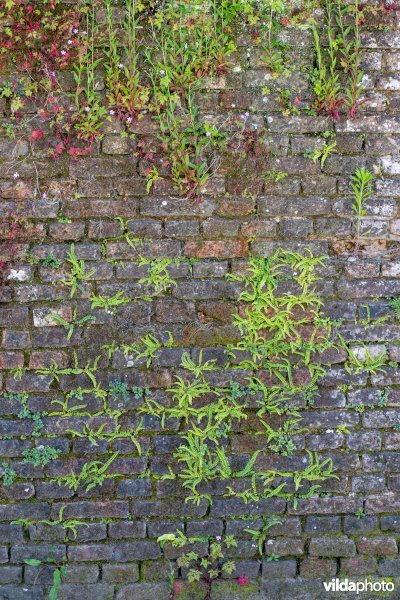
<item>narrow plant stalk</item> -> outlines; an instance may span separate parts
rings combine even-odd
[[[361,60],[362,56],[360,32],[360,28],[362,21],[362,13],[356,0],[351,4],[344,7],[341,0],[337,0],[337,23],[340,33],[339,37],[340,49],[344,68],[347,78],[347,82],[345,90],[345,103],[348,108],[348,116],[353,119],[356,115],[358,107],[367,100],[360,102],[359,99],[363,89],[361,84],[363,73],[361,69]],[[349,22],[347,26],[345,22],[348,16]]]
[[[350,184],[354,197],[354,201],[352,205],[352,208],[355,213],[356,217],[355,247],[354,249],[356,254],[358,254],[360,249],[361,231],[362,223],[366,213],[365,205],[367,201],[372,194],[372,182],[374,178],[371,172],[364,168],[361,168],[356,170],[355,174],[351,178]]]

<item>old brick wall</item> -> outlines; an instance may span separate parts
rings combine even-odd
[[[336,576],[400,578],[400,473],[399,354],[400,326],[387,300],[399,295],[400,103],[400,13],[394,9],[376,13],[363,31],[365,85],[369,99],[355,119],[285,114],[273,93],[266,94],[263,87],[280,85],[306,99],[310,97],[309,84],[301,69],[313,53],[311,32],[287,29],[282,33],[299,68],[287,81],[271,81],[248,35],[241,35],[236,59],[241,68],[222,77],[197,96],[204,117],[222,123],[228,114],[238,116],[252,132],[266,128],[275,168],[288,175],[277,184],[262,186],[251,158],[224,160],[207,186],[199,203],[176,195],[166,178],[156,181],[152,190],[146,192],[146,158],[132,157],[131,141],[120,136],[122,125],[112,120],[91,154],[82,158],[34,159],[26,142],[3,137],[0,141],[1,213],[20,211],[33,225],[26,240],[19,240],[18,257],[2,289],[0,366],[2,393],[27,393],[30,412],[54,412],[51,402],[83,382],[69,374],[56,378],[37,372],[55,360],[60,368],[72,366],[74,349],[81,365],[95,358],[112,339],[129,344],[150,332],[166,341],[171,330],[178,347],[161,349],[150,368],[134,364],[121,353],[99,364],[101,382],[119,379],[151,390],[161,400],[185,349],[224,362],[224,346],[238,337],[231,318],[241,286],[226,280],[226,274],[243,272],[248,254],[268,257],[279,247],[328,256],[317,286],[327,315],[340,321],[339,331],[352,346],[365,342],[372,353],[386,352],[387,365],[375,374],[362,370],[349,373],[339,352],[323,379],[313,406],[301,406],[304,432],[299,435],[292,465],[302,462],[306,448],[332,459],[338,479],[327,479],[314,497],[300,499],[296,507],[278,497],[245,504],[241,499],[223,497],[217,484],[208,486],[214,502],[185,503],[181,487],[168,480],[152,479],[151,475],[164,474],[177,443],[177,423],[162,424],[149,418],[140,434],[144,452],[141,457],[129,439],[95,447],[86,439],[71,436],[68,432],[89,423],[96,429],[109,422],[107,415],[87,417],[44,415],[39,437],[32,437],[34,422],[18,417],[20,405],[3,395],[0,405],[0,455],[18,474],[14,484],[1,487],[0,524],[0,597],[9,600],[47,598],[52,568],[40,571],[23,563],[24,559],[54,556],[68,561],[68,574],[58,597],[67,600],[160,600],[168,597],[169,564],[156,541],[159,535],[181,529],[192,535],[235,534],[238,539],[236,575],[246,574],[253,586],[240,588],[236,582],[218,582],[215,597],[226,599],[326,598],[321,582]],[[67,474],[111,449],[120,451],[114,467],[124,477],[107,480],[101,487],[74,492],[49,480]],[[197,259],[172,265],[171,274],[177,283],[164,295],[134,302],[135,296],[144,295],[138,256]],[[375,173],[374,192],[366,208],[359,255],[354,254],[355,221],[349,185],[350,176],[363,165]],[[67,266],[49,270],[40,262],[50,254],[64,262],[71,245],[94,273],[71,300],[69,290],[59,282]],[[23,463],[23,451],[46,442],[61,450],[60,457],[41,468]],[[112,314],[90,309],[89,295],[94,292],[105,297],[121,291],[133,300]],[[260,529],[263,515],[278,515],[282,522],[269,530],[262,558],[245,528]],[[323,145],[325,131],[334,132],[338,150],[321,165],[303,154]],[[71,321],[75,307],[78,317],[95,313],[96,323],[75,328],[72,336],[48,315],[54,312]],[[123,240],[110,241],[104,257],[101,242],[121,234],[116,217],[127,219],[131,236],[146,239],[135,251]],[[238,458],[254,452],[254,436],[236,431],[229,451]],[[56,520],[63,505],[65,518],[87,521],[66,543],[64,528],[38,521]],[[150,144],[155,128],[148,117],[131,126],[136,138]],[[134,402],[124,417],[125,427],[133,428],[139,423]],[[94,396],[88,399],[93,416],[101,410],[100,400]],[[2,121],[7,121],[7,102],[1,99]]]

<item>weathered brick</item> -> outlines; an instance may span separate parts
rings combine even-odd
[[[22,349],[26,348],[30,346],[30,336],[29,332],[16,330],[7,329],[3,331],[2,347],[6,349]]]
[[[349,557],[354,556],[356,552],[356,548],[353,540],[345,537],[340,538],[315,538],[311,539],[309,549],[310,555],[332,557]]]
[[[362,533],[368,533],[372,532],[378,528],[378,521],[376,517],[370,516],[365,516],[359,517],[347,515],[344,519],[344,532],[351,535],[356,535]]]
[[[186,242],[184,248],[184,254],[189,257],[202,258],[229,258],[233,257],[246,256],[248,251],[248,246],[246,241],[204,241],[202,242]]]
[[[273,554],[277,554],[281,556],[292,555],[302,555],[304,552],[304,542],[300,539],[276,539],[278,540],[267,539],[265,543],[265,553],[268,555]]]
[[[154,217],[187,217],[196,216],[205,217],[210,216],[214,213],[216,206],[215,201],[209,199],[205,199],[200,203],[194,203],[189,200],[169,198],[167,201],[161,198],[146,198],[141,200],[140,211],[142,215]]]
[[[375,558],[372,557],[357,556],[349,558],[344,558],[341,562],[341,574],[346,575],[352,576],[369,575],[373,574],[377,572],[377,562]]]
[[[76,585],[64,583],[60,585],[58,596],[59,600],[69,600],[72,598],[78,598],[81,600],[92,600],[94,597],[97,600],[113,600],[114,592],[114,586],[109,584],[102,584],[104,583],[83,586],[82,584]]]
[[[334,533],[339,532],[341,528],[341,524],[340,517],[307,517],[305,528],[305,532],[312,534]]]
[[[88,544],[86,545],[76,545],[68,547],[68,560],[74,562],[86,562],[109,561],[113,560],[113,556],[115,548],[114,544]]]
[[[144,538],[146,535],[146,526],[144,522],[138,521],[117,521],[109,524],[109,537],[118,539],[125,538]]]
[[[379,450],[381,447],[381,437],[379,433],[375,431],[367,432],[360,432],[352,432],[348,435],[346,439],[347,447],[352,450]]]
[[[264,561],[262,565],[262,574],[263,578],[270,579],[279,579],[294,578],[296,574],[297,566],[295,560],[282,560],[275,562],[268,562]]]
[[[394,538],[383,536],[377,536],[368,538],[364,537],[358,538],[357,543],[357,551],[362,554],[373,555],[395,555],[398,553],[398,549],[396,541]]]
[[[83,238],[85,227],[84,223],[50,223],[49,228],[49,235],[54,239],[58,241],[78,241]]]
[[[139,581],[139,567],[135,562],[130,564],[116,564],[104,565],[102,571],[102,580],[109,583],[124,583],[124,584]]]
[[[0,568],[0,584],[19,583],[22,581],[22,567],[12,566],[4,566]]]
[[[168,594],[168,583],[135,583],[123,587],[119,590],[116,596],[116,600],[130,600],[134,598],[137,600],[151,600],[154,598],[162,598]]]
[[[64,517],[71,518],[125,518],[129,515],[128,503],[124,501],[89,502],[83,501],[67,504],[63,513]],[[60,504],[53,504],[53,509],[54,515],[58,515],[60,508],[64,505]]]
[[[360,503],[357,499],[343,496],[343,497],[338,496],[336,497],[326,497],[306,499],[299,499],[297,508],[290,508],[290,513],[295,514],[323,514],[356,512],[360,507]]]
[[[380,513],[387,512],[387,508],[390,507],[390,511],[394,512],[400,510],[400,502],[397,495],[390,492],[385,492],[378,495],[371,495],[367,498],[366,503],[366,514]]]
[[[118,484],[117,491],[117,497],[121,498],[151,496],[152,494],[152,487],[150,479],[126,479]]]
[[[199,221],[195,220],[183,220],[165,221],[165,232],[168,237],[175,238],[180,238],[195,237],[199,235],[200,231],[200,225]]]
[[[135,541],[137,542],[123,543],[119,542],[116,546],[113,555],[113,560],[121,562],[128,562],[134,560],[142,560],[155,559],[161,556],[160,546],[157,542],[147,541]]]
[[[385,479],[383,476],[375,475],[362,475],[358,476],[354,476],[352,480],[352,488],[354,492],[365,492],[376,491],[380,490],[384,487]]]
[[[30,544],[25,544],[20,546],[16,544],[11,550],[10,561],[14,563],[20,563],[27,559],[34,557],[43,561],[51,555],[51,553],[56,560],[65,560],[66,556],[66,547],[63,545],[54,545],[52,546],[48,544],[44,545]]]
[[[288,203],[287,198],[280,198],[271,196],[259,198],[259,210],[260,214],[270,217],[281,216],[288,216],[323,215],[331,213],[332,200],[321,197],[316,198],[314,197],[306,198],[296,197]]]
[[[333,560],[313,558],[308,558],[301,561],[300,566],[300,576],[305,578],[320,579],[328,580],[335,576],[337,567],[336,562]]]
[[[22,353],[12,352],[0,352],[0,369],[17,369],[23,367],[24,363],[24,357]]]
[[[276,513],[276,514],[284,512],[284,503],[279,499],[274,499],[276,498],[261,500],[256,503],[250,503],[246,505],[241,499],[231,498],[233,499],[216,499],[211,507],[210,515],[214,517],[222,516],[226,515],[237,516],[244,514],[244,510],[248,514],[264,514],[264,512],[272,514]]]

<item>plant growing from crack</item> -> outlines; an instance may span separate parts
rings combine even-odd
[[[178,557],[177,565],[188,570],[188,579],[189,583],[199,583],[205,590],[204,600],[211,600],[212,596],[213,583],[224,575],[230,575],[234,572],[236,565],[234,561],[225,559],[225,553],[230,549],[237,546],[237,542],[234,536],[198,537],[188,538],[179,530],[174,534],[164,534],[157,539],[162,549],[168,544],[175,548],[188,550]],[[194,545],[197,543],[207,544],[208,548],[206,552],[202,555],[197,552]],[[170,597],[173,600],[175,596],[173,587]]]
[[[85,315],[79,319],[77,316],[77,308],[75,307],[73,311],[72,320],[67,320],[55,313],[50,313],[48,318],[51,318],[57,323],[63,327],[67,332],[67,340],[70,340],[76,327],[82,327],[86,324],[93,323],[96,321],[96,317],[92,315]]]
[[[264,521],[262,527],[259,529],[245,529],[246,532],[252,535],[253,540],[257,542],[259,553],[262,557],[264,553],[264,545],[266,540],[268,536],[268,532],[270,528],[276,525],[281,525],[282,521],[278,518],[274,516],[262,520]]]
[[[59,449],[49,446],[40,445],[33,448],[26,449],[23,453],[23,463],[31,464],[35,467],[42,466],[46,466],[50,461],[58,458],[61,453]]]
[[[355,214],[356,218],[355,245],[354,249],[356,254],[358,254],[360,249],[361,231],[363,220],[366,214],[366,204],[373,192],[372,184],[374,177],[370,171],[364,168],[360,168],[351,176],[350,185],[353,195],[353,201],[352,208]]]
[[[110,474],[106,472],[111,465],[115,460],[119,454],[119,451],[115,452],[104,462],[96,460],[85,463],[82,467],[81,471],[77,474],[73,471],[68,476],[61,476],[54,480],[61,486],[63,485],[77,493],[78,488],[82,485],[87,492],[97,486],[101,486],[107,480],[123,476],[117,473]]]
[[[102,308],[108,314],[115,314],[117,307],[122,306],[130,302],[131,299],[124,297],[122,290],[113,296],[108,298],[98,295],[94,295],[90,296],[91,306],[92,310],[98,308]]]
[[[41,570],[49,566],[53,567],[53,578],[49,593],[49,600],[57,600],[60,586],[62,582],[65,578],[67,574],[67,566],[63,562],[58,560],[54,557],[48,557],[43,560],[36,559],[32,558],[28,559],[24,559],[24,563],[29,566],[34,567],[41,567],[36,577],[34,583],[34,587],[37,580],[40,575]]]
[[[68,253],[67,262],[70,267],[70,271],[67,277],[59,280],[60,283],[70,288],[70,299],[74,296],[77,290],[83,292],[84,288],[83,284],[89,280],[95,272],[94,268],[87,272],[86,271],[84,260],[78,258],[75,252],[74,244],[71,244],[70,250]]]

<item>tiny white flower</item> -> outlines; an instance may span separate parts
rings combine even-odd
[[[109,112],[109,113],[111,116],[115,115],[115,112],[112,108]]]
[[[165,70],[160,70],[160,74],[163,75],[165,75],[166,71],[165,73]]]
[[[79,30],[76,28],[74,28],[73,31],[74,34],[77,34]]]
[[[14,172],[13,177],[14,179],[18,179],[19,178],[19,174],[18,172]]]
[[[233,108],[237,107],[236,106],[236,104],[232,103],[231,106]]]
[[[211,137],[211,134],[208,130],[206,133],[206,137]]]
[[[87,33],[86,31],[82,31],[82,35],[85,35],[86,37]]]
[[[90,107],[88,106],[86,106],[84,110],[87,112],[90,112]]]
[[[218,541],[221,541],[222,537],[220,536],[216,536],[216,538],[214,538]]]
[[[121,62],[118,66],[119,69],[123,69],[124,67],[124,66]]]
[[[42,199],[47,199],[48,195],[47,197],[47,193],[44,192],[42,195]]]
[[[129,117],[126,119],[127,123],[131,123],[132,121],[132,117]]]
[[[61,50],[61,55],[64,56],[67,54],[66,50]]]
[[[73,41],[72,43],[72,40],[68,40],[67,44],[70,45],[72,45]]]

